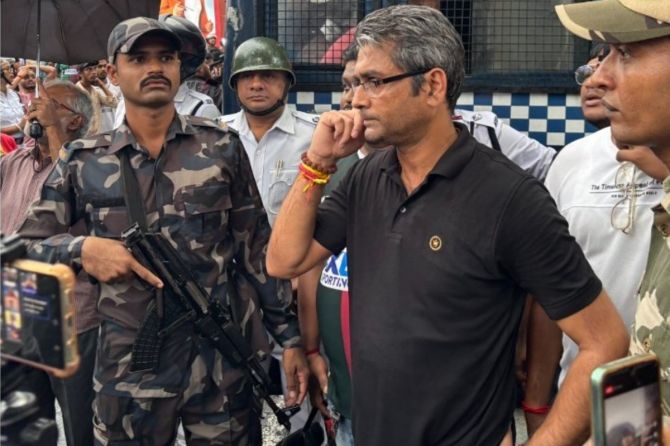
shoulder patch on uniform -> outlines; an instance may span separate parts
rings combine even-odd
[[[211,97],[203,93],[193,90],[189,88],[187,91],[187,95],[189,95],[199,100],[204,103],[211,104],[213,104],[213,101]]]
[[[307,113],[295,110],[292,110],[292,113],[295,118],[313,125],[315,125],[319,122],[320,116],[316,114]]]
[[[180,115],[185,118],[187,123],[193,126],[202,127],[214,128],[223,132],[229,132],[237,134],[234,130],[229,127],[226,123],[217,119],[213,119],[204,117],[200,117],[191,115]]]
[[[456,109],[454,113],[454,120],[462,122],[467,124],[474,123],[474,125],[480,125],[488,127],[496,128],[498,125],[498,118],[495,113],[486,111],[473,111],[460,109]]]
[[[484,111],[476,111],[473,115],[473,119],[477,124],[495,128],[498,124],[498,118],[496,114],[492,112]]]

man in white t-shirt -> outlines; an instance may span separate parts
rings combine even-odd
[[[600,128],[597,132],[573,142],[559,152],[547,174],[545,185],[556,202],[558,209],[568,222],[570,231],[582,249],[593,270],[603,283],[626,326],[631,326],[636,308],[635,294],[645,267],[651,236],[650,228],[653,218],[652,207],[660,202],[663,192],[661,182],[650,177],[630,162],[617,160],[617,154],[627,147],[618,147],[612,137],[605,109],[600,100],[605,91],[592,75],[608,52],[605,45],[595,47],[588,64],[576,70],[576,80],[581,86],[580,94],[583,114],[587,121]],[[534,412],[548,406],[556,365],[555,360],[544,352],[556,350],[561,336],[560,331],[551,329],[547,324],[554,324],[546,317],[536,314],[530,325],[545,324],[542,338],[529,343],[528,383],[541,382],[541,385],[528,385],[524,402],[530,434],[538,427],[544,417]],[[569,337],[562,335],[563,352],[560,363],[559,387],[563,381],[578,352],[578,347]],[[655,157],[649,149],[649,156]]]

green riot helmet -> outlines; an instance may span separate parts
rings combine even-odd
[[[180,72],[181,82],[193,75],[204,61],[206,53],[206,44],[201,32],[196,25],[187,19],[169,14],[159,16],[159,21],[163,23],[173,32],[178,36],[181,42],[180,58],[181,62]]]
[[[240,73],[252,71],[282,71],[288,73],[290,78],[290,83],[289,88],[296,84],[296,78],[285,50],[277,41],[266,37],[254,37],[244,42],[236,49],[233,60],[232,67],[232,71],[229,81],[229,86],[234,90],[236,89],[235,80]]]

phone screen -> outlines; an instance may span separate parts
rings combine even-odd
[[[57,278],[53,276],[20,270],[7,266],[2,266],[2,325],[1,329],[2,337],[2,353],[20,357],[26,360],[40,363],[55,368],[62,369],[65,365],[63,343],[63,333],[60,310],[60,286]]]
[[[604,403],[605,427],[607,446],[651,446],[660,445],[660,429],[661,417],[660,390],[658,380],[658,370],[656,364],[644,364],[637,367],[632,371],[628,370],[623,373],[613,375],[608,378],[603,389],[605,398]]]

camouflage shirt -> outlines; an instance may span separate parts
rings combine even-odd
[[[659,358],[661,369],[661,399],[664,418],[666,423],[670,423],[670,177],[664,181],[665,196],[662,200],[660,205],[654,208],[654,225],[650,249],[646,269],[640,287],[637,299],[638,303],[632,332],[630,349],[632,354],[653,353]]]
[[[259,317],[258,306],[262,309],[262,318],[268,330],[284,348],[300,343],[296,316],[289,309],[290,287],[287,281],[280,281],[266,276],[265,257],[270,229],[244,148],[235,134],[204,118],[175,115],[160,155],[154,161],[138,143],[126,123],[110,132],[71,142],[61,153],[59,162],[45,183],[40,200],[33,204],[19,233],[31,240],[30,256],[39,260],[78,265],[84,236],[74,237],[66,232],[78,220],[85,219],[88,235],[119,239],[121,232],[130,225],[120,173],[119,151],[127,150],[140,190],[136,192],[142,197],[149,231],[162,233],[180,252],[196,278],[215,298],[226,300],[226,267],[234,259],[244,280],[252,285],[255,293],[240,293],[244,302],[235,304],[244,323]],[[147,304],[154,296],[154,291],[138,279],[101,284],[98,308],[101,318],[130,331],[136,331],[143,318]]]

